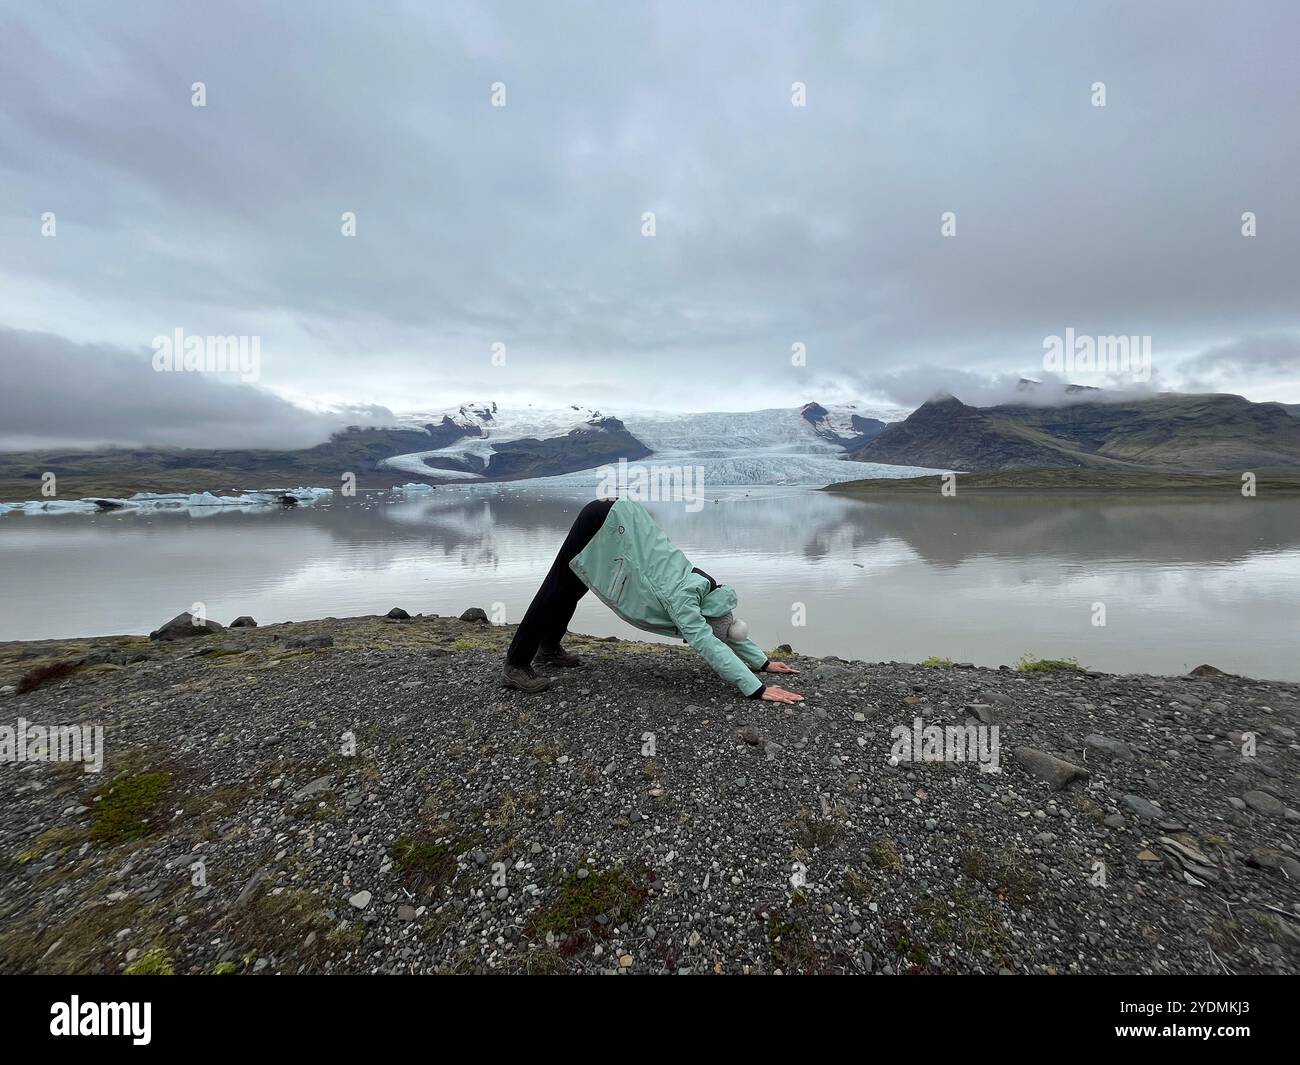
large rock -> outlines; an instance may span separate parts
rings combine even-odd
[[[316,634],[318,635],[295,636],[287,637],[282,644],[287,649],[291,650],[298,649],[313,649],[330,647],[334,646],[334,636],[327,634]]]
[[[1169,816],[1165,812],[1145,798],[1131,794],[1127,794],[1122,797],[1122,803],[1140,818],[1162,822]]]
[[[233,620],[230,624],[230,628],[240,628],[247,627],[249,628],[258,627],[257,622],[251,616],[243,615]]]
[[[482,608],[475,607],[468,609],[461,614],[459,620],[467,622],[475,622],[488,623],[489,619],[486,613]]]
[[[1283,817],[1286,811],[1285,803],[1265,791],[1247,791],[1242,797],[1245,802],[1251,809],[1268,816]]]
[[[1092,734],[1085,737],[1083,742],[1086,747],[1110,758],[1118,760],[1132,760],[1134,756],[1133,752],[1127,744],[1120,740],[1098,734]]]
[[[334,777],[332,773],[316,778],[292,794],[292,801],[300,801],[314,797],[330,789],[333,783]]]
[[[223,626],[209,619],[199,623],[190,612],[183,612],[149,634],[150,640],[163,641],[172,641],[178,639],[207,636],[223,631]]]
[[[1049,783],[1054,790],[1062,790],[1075,780],[1087,780],[1091,774],[1083,768],[1039,750],[1026,747],[1019,747],[1013,752],[1015,759],[1033,775]]]

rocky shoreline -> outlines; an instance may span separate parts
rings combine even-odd
[[[685,647],[573,636],[565,643],[586,660],[539,696],[502,691],[497,673],[511,627],[400,611],[384,616],[220,629],[200,638],[121,637],[0,644],[0,726],[103,725],[104,769],[38,759],[0,765],[0,969],[6,972],[345,973],[503,972],[646,973],[1292,973],[1300,971],[1299,686],[1217,674],[1165,677],[843,661],[786,655],[804,673],[788,686],[809,697],[793,708],[739,700]],[[968,762],[899,759],[899,735],[934,726],[998,728],[999,772]]]

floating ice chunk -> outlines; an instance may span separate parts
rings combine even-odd
[[[196,493],[137,493],[128,498],[94,497],[72,500],[41,500],[12,504],[0,503],[0,515],[13,511],[29,514],[85,513],[171,509],[186,509],[198,513],[211,513],[222,508],[249,510],[283,503],[290,498],[298,505],[310,505],[333,496],[334,489],[315,487],[299,487],[291,489],[271,489],[244,493],[232,496],[219,496],[207,491]]]

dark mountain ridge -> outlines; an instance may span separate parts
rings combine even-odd
[[[948,394],[926,402],[902,422],[892,424],[849,457],[863,461],[976,471],[1037,468],[1148,469],[1212,472],[1267,467],[1300,466],[1300,421],[1281,403],[1255,403],[1233,394],[1165,394],[1144,398],[1093,396],[1052,406],[1016,402],[987,407],[973,407]]]

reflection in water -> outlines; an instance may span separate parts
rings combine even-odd
[[[1074,656],[1088,666],[1115,671],[1180,672],[1203,661],[1257,677],[1300,679],[1296,650],[1300,615],[1300,501],[1074,497],[851,499],[805,489],[723,489],[696,514],[670,503],[649,506],[659,521],[696,564],[738,589],[742,614],[766,647],[786,641],[807,652],[873,660],[919,660],[934,654],[992,665],[1023,655]],[[571,522],[590,493],[508,485],[442,489],[421,497],[360,496],[309,509],[190,515],[133,513],[39,518],[9,515],[0,520],[0,563],[5,577],[0,639],[147,631],[199,600],[218,621],[248,612],[263,622],[383,612],[395,604],[414,612],[449,614],[500,603],[508,620],[519,619]],[[637,635],[589,596],[580,607],[573,628],[598,634]],[[1092,625],[1095,603],[1106,604],[1106,626]],[[805,605],[806,625],[793,626],[797,603]]]

